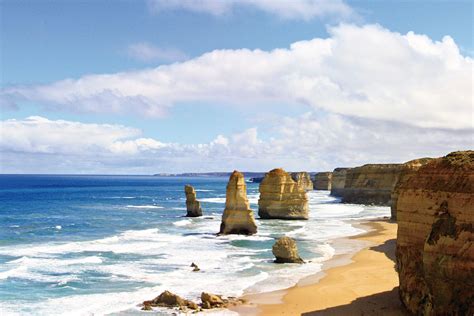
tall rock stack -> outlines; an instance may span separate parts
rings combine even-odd
[[[244,234],[248,235],[257,233],[257,226],[253,215],[253,211],[250,209],[249,202],[247,198],[247,193],[245,180],[243,174],[235,170],[230,176],[226,191],[226,204],[222,219],[220,230],[220,234]]]
[[[331,190],[331,188],[332,172],[318,172],[320,173],[316,173],[314,177],[313,184],[315,190]]]
[[[260,197],[258,202],[259,206],[259,213],[260,218],[269,219],[308,219],[309,214],[308,201],[305,189],[300,186],[291,178],[290,174],[280,168],[272,170],[266,174],[259,187]]]
[[[474,151],[453,152],[442,158],[435,159],[423,166],[407,180],[400,184],[397,207],[398,233],[397,240],[397,265],[400,283],[400,296],[403,303],[411,313],[419,315],[474,315]]]
[[[330,193],[330,195],[338,197],[341,197],[343,190],[344,190],[347,173],[347,171],[351,168],[336,168],[332,173]]]
[[[391,193],[397,183],[402,170],[403,170],[403,164],[367,164],[360,167],[352,168],[347,171],[344,189],[341,190],[342,203],[372,204],[377,205],[385,205],[389,206],[391,203]]]
[[[294,172],[290,174],[292,178],[296,183],[307,191],[309,191],[313,190],[313,183],[310,176],[307,172]]]
[[[403,169],[400,174],[399,179],[396,185],[391,194],[391,219],[395,221],[397,217],[396,214],[396,206],[398,199],[400,187],[404,182],[409,180],[416,172],[419,168],[432,160],[432,158],[421,158],[419,159],[412,160],[403,164]]]
[[[202,216],[202,210],[200,204],[200,203],[196,198],[196,193],[194,188],[190,185],[185,185],[186,202],[187,212],[187,217],[197,217]]]

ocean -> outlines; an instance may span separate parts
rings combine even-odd
[[[335,255],[333,241],[338,238],[360,234],[364,231],[350,224],[361,220],[391,215],[388,207],[342,204],[327,191],[308,191],[310,202],[310,219],[306,221],[257,220],[258,234],[251,236],[230,235],[217,236],[224,207],[227,178],[215,177],[98,176],[44,175],[0,175],[0,315],[69,315],[140,314],[139,302],[157,297],[164,289],[196,301],[202,291],[232,296],[287,288],[295,284],[302,278],[320,271],[323,263]],[[274,264],[271,248],[275,240],[285,234],[297,240],[300,255],[307,264]],[[193,185],[202,204],[204,217],[186,218],[184,184]],[[258,184],[248,183],[248,197],[257,219]],[[195,262],[202,271],[192,272],[190,264]]]

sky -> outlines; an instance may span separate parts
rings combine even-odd
[[[267,171],[278,166],[293,171],[323,171],[372,163],[402,162],[421,157],[438,157],[453,151],[474,149],[473,60],[473,1],[215,0],[168,0],[118,1],[0,0],[0,173],[137,174],[222,171]]]

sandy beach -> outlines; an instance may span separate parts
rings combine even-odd
[[[351,258],[349,263],[330,268],[324,271],[322,278],[317,276],[313,277],[313,283],[301,282],[297,285],[284,291],[245,296],[250,305],[242,306],[235,310],[242,315],[361,315],[405,315],[398,297],[398,276],[395,270],[395,241],[397,229],[397,225],[388,221],[380,220],[364,223],[372,229],[367,233],[351,238],[360,241],[367,242],[368,246],[358,252]]]

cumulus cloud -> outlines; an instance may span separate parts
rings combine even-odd
[[[474,142],[472,130],[461,130],[422,128],[400,123],[346,117],[329,113],[309,113],[295,118],[279,117],[263,134],[271,134],[271,138],[263,139],[257,128],[250,128],[231,135],[218,135],[211,142],[190,144],[168,143],[142,135],[140,130],[120,125],[94,124],[60,120],[51,120],[41,117],[31,117],[21,120],[11,119],[0,122],[0,172],[94,173],[134,173],[151,174],[156,172],[215,171],[227,171],[235,169],[254,171],[265,171],[280,166],[290,170],[324,171],[343,166],[354,166],[368,163],[401,162],[421,157],[438,157],[452,151],[473,148]]]
[[[135,59],[146,62],[154,62],[158,61],[169,62],[181,61],[187,59],[187,55],[183,52],[177,49],[169,48],[162,48],[155,46],[150,43],[146,42],[142,42],[136,43],[130,45],[127,50],[129,56]]]
[[[86,76],[76,79],[68,79],[44,85],[8,87],[2,90],[0,96],[12,107],[12,100],[32,100],[43,103],[45,107],[80,112],[105,113],[133,113],[157,117],[165,115],[168,108],[182,102],[197,101],[218,102],[223,105],[236,104],[242,107],[274,102],[301,103],[313,108],[355,117],[394,121],[421,127],[456,128],[473,128],[473,58],[462,56],[452,37],[446,36],[440,41],[434,41],[428,37],[410,32],[404,35],[390,31],[378,25],[367,25],[362,27],[351,25],[342,25],[329,29],[330,37],[325,39],[317,38],[312,40],[293,43],[289,49],[277,49],[270,51],[241,49],[233,50],[216,50],[187,61],[138,71]]]
[[[158,12],[170,10],[185,10],[194,12],[210,14],[215,16],[219,16],[231,13],[235,8],[242,7],[248,7],[272,14],[284,19],[298,19],[309,20],[317,17],[332,16],[336,16],[342,18],[347,18],[354,14],[352,9],[341,0],[242,0],[149,0],[148,5],[152,12]]]

